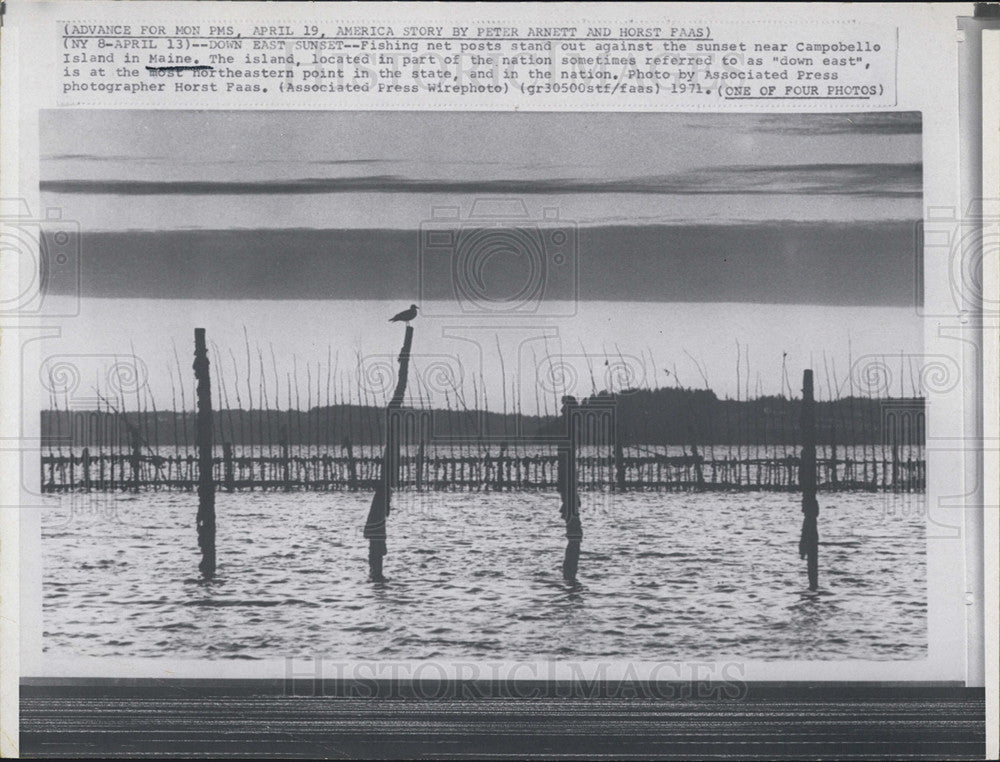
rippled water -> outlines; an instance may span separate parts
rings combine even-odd
[[[371,495],[343,493],[257,493],[217,496],[219,573],[213,584],[198,581],[194,495],[173,493],[66,496],[46,507],[43,520],[44,585],[44,647],[50,655],[212,658],[324,657],[355,659],[489,658],[500,659],[628,658],[649,661],[737,656],[750,659],[914,659],[926,656],[925,534],[922,495],[821,494],[820,593],[806,592],[805,565],[796,554],[801,515],[795,494],[582,494],[584,534],[579,585],[566,586],[559,572],[566,540],[555,494],[410,493],[397,495],[389,524],[388,582],[378,585],[367,580],[367,542],[360,536]]]

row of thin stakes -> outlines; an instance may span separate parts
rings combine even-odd
[[[693,445],[685,455],[645,454],[634,448],[607,447],[607,454],[576,454],[580,490],[651,491],[732,490],[798,491],[800,459],[796,454],[765,458],[705,457]],[[471,454],[455,454],[450,446],[418,446],[416,452],[399,457],[399,489],[459,491],[520,491],[553,490],[558,487],[558,447],[552,444],[534,446],[532,454],[512,454],[506,446],[486,442],[473,444]],[[382,458],[378,453],[359,454],[348,444],[337,454],[291,454],[286,447],[269,454],[239,454],[226,442],[212,454],[212,476],[217,488],[224,491],[261,490],[368,491],[380,477]],[[93,454],[86,446],[79,453],[45,454],[41,460],[43,492],[163,490],[195,491],[199,480],[198,457],[190,454],[150,455],[138,446],[128,451]],[[822,491],[923,491],[926,483],[926,461],[909,453],[901,457],[899,448],[886,448],[882,458],[838,457],[828,448],[829,457],[820,457],[817,463],[817,488]]]
[[[600,391],[592,374],[590,395],[581,400],[577,414],[585,415],[575,453],[579,489],[624,491],[795,490],[799,482],[801,434],[798,418],[802,402],[793,395],[783,359],[781,396],[764,395],[758,378],[757,397],[717,398],[711,390],[682,387],[623,388]],[[379,374],[370,373],[360,349],[354,380],[328,350],[327,365],[305,363],[306,394],[300,396],[297,358],[292,357],[292,372],[282,374],[272,351],[273,384],[269,383],[260,347],[255,370],[248,337],[245,369],[231,350],[232,367],[224,364],[222,350],[212,347],[213,443],[210,471],[219,490],[370,490],[381,475],[387,420],[385,412],[392,372],[375,361]],[[502,411],[490,408],[485,377],[470,377],[473,399],[467,404],[467,388],[415,364],[410,379],[416,388],[392,414],[401,429],[395,466],[398,489],[468,491],[556,490],[559,441],[563,428],[560,398],[571,390],[517,381],[508,388],[499,347]],[[191,382],[177,357],[176,380],[170,371],[172,406],[159,410],[133,354],[131,377],[108,374],[108,386],[83,408],[50,372],[51,408],[41,412],[40,486],[46,492],[194,491],[202,478],[187,395]],[[817,401],[817,489],[912,492],[925,489],[923,389],[911,379],[912,397],[878,395],[854,396],[854,372],[847,376],[849,396],[839,396],[844,384],[827,373],[827,401]],[[524,415],[522,391],[535,390],[536,412]],[[545,355],[534,375],[563,362],[558,356]]]

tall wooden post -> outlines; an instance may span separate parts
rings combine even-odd
[[[399,460],[399,411],[402,405],[406,387],[413,333],[413,329],[409,324],[406,328],[403,346],[398,359],[399,365],[399,372],[393,396],[388,405],[386,415],[386,443],[382,459],[381,478],[376,482],[375,491],[364,529],[364,537],[369,540],[369,560],[370,578],[374,581],[383,581],[383,559],[387,552],[386,537],[386,519],[390,512],[392,486],[396,483],[396,470]]]
[[[234,468],[232,444],[229,442],[223,442],[223,449],[224,473],[225,486],[227,492],[233,492],[235,487],[234,482]]]
[[[558,446],[557,466],[558,470],[557,482],[561,500],[561,514],[566,524],[567,545],[562,569],[564,578],[568,583],[576,580],[581,545],[583,534],[579,511],[580,505],[577,481],[577,401],[572,396],[565,396],[562,401],[562,415],[565,440]]]
[[[799,473],[802,496],[802,512],[804,516],[799,546],[800,556],[807,560],[807,568],[809,589],[814,591],[818,589],[818,535],[817,520],[819,508],[816,496],[816,437],[813,374],[812,370],[804,370],[803,375],[803,395],[801,419],[800,425],[802,438],[802,446]]]
[[[199,506],[197,516],[198,543],[202,554],[202,560],[199,567],[205,579],[214,577],[216,569],[216,550],[215,484],[213,476],[213,415],[211,399],[210,366],[206,347],[205,328],[195,328],[195,358],[193,366],[197,383],[196,441],[199,471],[198,488]]]

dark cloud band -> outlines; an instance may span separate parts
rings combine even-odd
[[[876,164],[799,164],[771,166],[731,166],[674,175],[605,180],[555,178],[542,180],[498,179],[476,180],[418,179],[392,175],[247,181],[184,180],[54,179],[40,181],[40,189],[46,192],[68,194],[159,195],[278,195],[344,193],[551,194],[618,193],[685,195],[792,194],[889,196],[920,197],[922,168],[920,163],[880,163]]]

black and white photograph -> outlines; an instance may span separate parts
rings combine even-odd
[[[77,225],[83,266],[42,273],[47,311],[65,317],[40,362],[42,650],[46,658],[440,660],[663,662],[673,660],[917,662],[929,656],[925,399],[955,377],[947,361],[923,355],[921,231],[923,195],[922,116],[916,111],[778,114],[535,112],[107,110],[72,109],[39,112],[39,186],[43,207],[60,209],[61,218],[42,225],[43,241],[55,251]]]
[[[997,757],[1000,446],[1000,17],[995,4],[845,4],[73,2],[0,4],[0,756],[405,759],[988,759]]]

